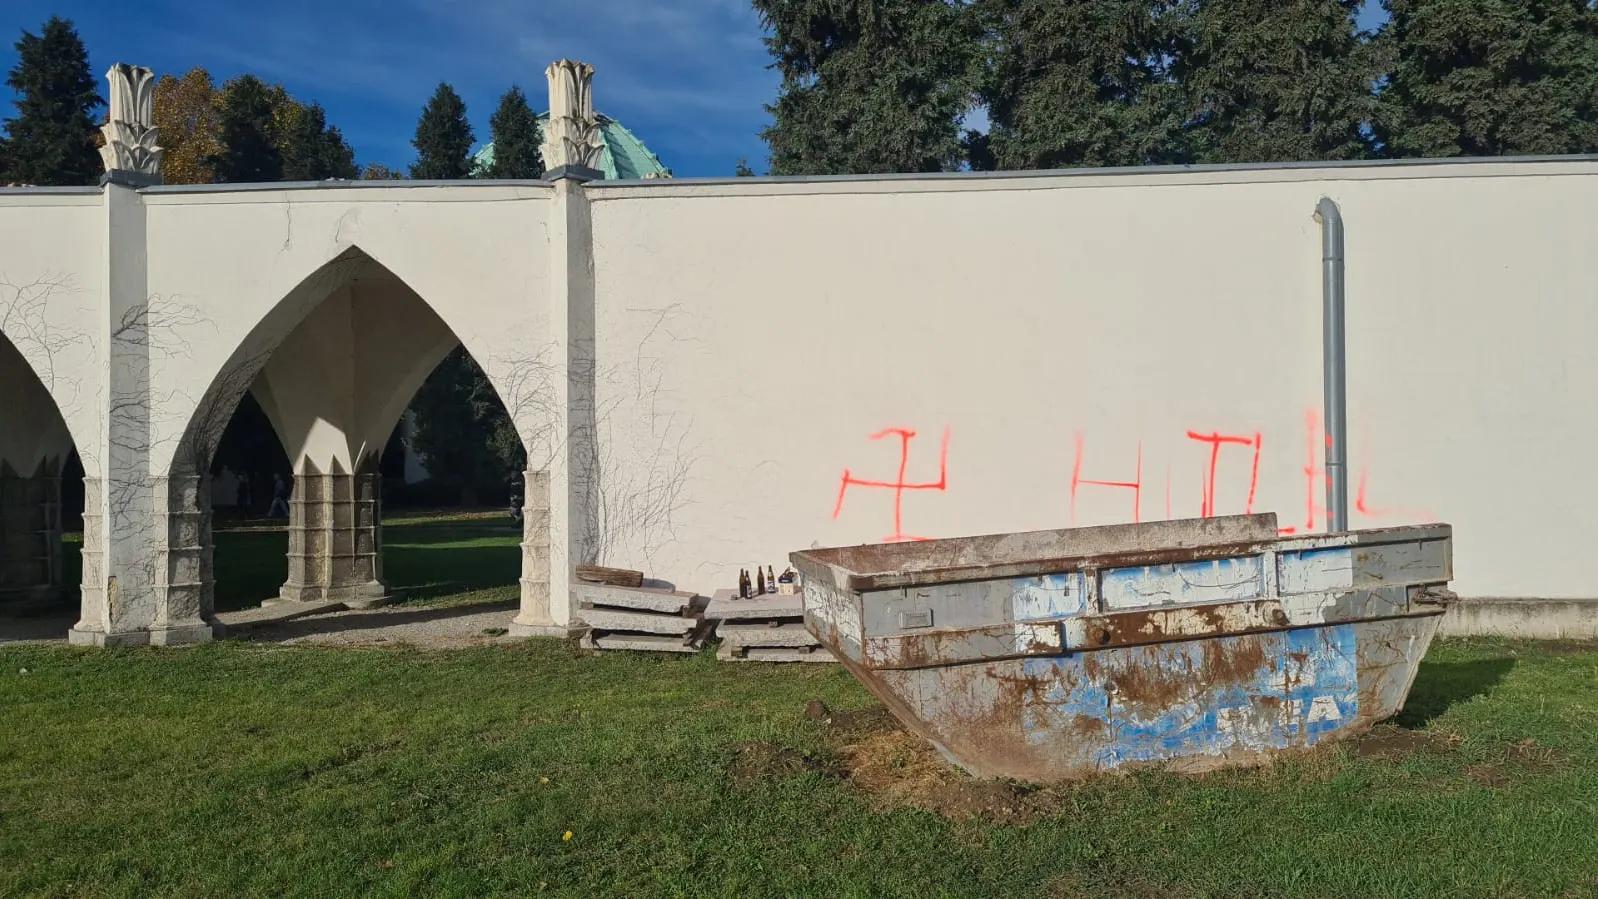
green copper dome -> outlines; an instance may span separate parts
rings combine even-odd
[[[604,146],[600,158],[599,168],[607,180],[625,180],[647,178],[670,178],[673,174],[634,134],[615,120],[601,113],[596,113]],[[474,154],[474,163],[479,172],[485,171],[494,161],[493,143],[489,142]],[[548,121],[548,112],[537,115],[540,125]]]

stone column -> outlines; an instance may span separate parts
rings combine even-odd
[[[520,581],[520,608],[510,627],[510,633],[515,636],[542,636],[567,637],[574,631],[571,623],[559,623],[555,620],[551,603],[551,546],[550,473],[546,470],[526,471],[524,476],[525,488],[523,506],[522,575]]]
[[[59,460],[47,460],[30,476],[19,475],[8,463],[0,462],[0,608],[8,612],[30,610],[50,606],[61,595],[61,485]]]
[[[348,473],[335,458],[325,474],[308,458],[301,458],[290,502],[288,577],[280,592],[279,603],[341,603],[349,608],[371,608],[392,601],[392,595],[382,576],[381,519],[381,477],[376,456],[368,456],[356,473]]]
[[[225,628],[216,620],[214,606],[213,547],[210,502],[210,480],[209,476],[187,475],[168,478],[165,486],[166,508],[157,508],[155,517],[163,532],[156,562],[154,590],[158,598],[150,642],[161,645],[202,642],[225,633]]]

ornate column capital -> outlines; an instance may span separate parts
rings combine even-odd
[[[161,183],[160,163],[163,150],[157,143],[157,132],[153,118],[153,101],[155,77],[152,69],[117,63],[107,71],[110,107],[108,120],[101,129],[105,142],[100,151],[106,172],[101,180],[139,186]]]
[[[603,177],[599,170],[603,144],[597,119],[593,110],[592,91],[593,65],[562,58],[545,69],[549,90],[549,117],[541,150],[546,170],[546,178],[553,180],[567,177],[582,180],[596,180]]]

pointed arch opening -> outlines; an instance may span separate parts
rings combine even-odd
[[[210,606],[221,613],[265,605],[360,608],[396,603],[461,605],[475,611],[503,608],[509,621],[525,578],[520,481],[526,451],[495,386],[432,305],[393,271],[354,246],[307,277],[253,328],[205,390],[173,456],[170,482],[198,484],[194,491],[174,486],[173,497],[192,496],[205,523],[198,533],[204,594]]]
[[[39,375],[29,355],[44,358],[48,371],[49,353],[28,344],[30,334],[21,335],[22,346],[0,330],[0,640],[60,638],[80,617],[83,537],[84,468],[55,394]]]

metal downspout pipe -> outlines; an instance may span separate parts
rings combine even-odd
[[[1316,207],[1315,218],[1320,224],[1322,232],[1323,338],[1323,376],[1325,431],[1327,442],[1325,453],[1327,533],[1348,531],[1346,352],[1345,335],[1345,248],[1343,223],[1338,204],[1323,196]]]

